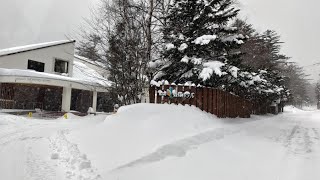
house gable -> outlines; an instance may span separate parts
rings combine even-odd
[[[43,70],[43,72],[54,74],[61,74],[63,73],[68,76],[72,77],[73,67],[73,60],[75,41],[66,41],[58,41],[31,45],[12,48],[0,50],[0,68],[14,69],[29,70],[27,69],[36,70]],[[37,65],[42,66],[37,68]]]

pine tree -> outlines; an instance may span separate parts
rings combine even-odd
[[[316,85],[315,92],[316,92],[317,104],[317,108],[320,109],[320,83],[319,81]]]
[[[225,88],[225,86],[233,82],[241,63],[239,56],[240,56],[238,49],[243,42],[243,36],[237,33],[237,29],[229,26],[230,20],[237,16],[239,10],[234,8],[232,0],[214,0],[210,1],[204,0],[175,0],[167,18],[167,25],[163,31],[165,43],[165,49],[162,56],[168,61],[162,68],[155,79],[160,80],[164,79],[174,83],[184,83],[190,81],[194,83],[207,86]]]

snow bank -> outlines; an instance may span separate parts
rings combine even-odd
[[[255,179],[260,176],[264,179],[273,179],[272,173],[285,165],[281,163],[284,154],[293,151],[307,156],[313,149],[316,153],[316,146],[308,144],[310,139],[315,145],[319,140],[310,138],[299,146],[299,136],[308,133],[306,138],[316,136],[312,131],[318,132],[314,124],[319,116],[315,114],[312,118],[316,120],[301,130],[309,131],[300,133],[299,129],[292,139],[290,135],[298,128],[296,120],[305,118],[305,112],[295,113],[289,112],[297,109],[290,107],[286,107],[286,114],[277,116],[270,115],[264,116],[255,116],[251,119],[219,119],[194,107],[170,105],[144,104],[121,107],[117,114],[110,116],[103,122],[89,128],[71,132],[66,138],[78,145],[79,149],[86,154],[91,163],[98,169],[97,174],[101,175],[102,179],[150,179],[155,180],[168,179],[172,180],[181,179],[241,179]],[[298,144],[294,145],[297,140]]]
[[[72,133],[70,137],[72,142],[76,142],[83,151],[87,152],[88,157],[92,160],[93,164],[97,165],[98,169],[103,169],[109,171],[119,167],[127,163],[152,152],[162,146],[183,138],[195,135],[207,130],[221,127],[222,121],[210,114],[203,112],[195,107],[168,105],[146,104],[139,104],[135,105],[122,107],[118,110],[118,113],[108,117],[103,123],[91,128]]]
[[[298,108],[294,106],[290,105],[291,106],[285,106],[284,111],[288,113],[301,113],[305,112],[306,113],[314,111],[318,111],[317,110],[316,106],[312,106],[308,107],[309,106],[303,106],[302,109]]]

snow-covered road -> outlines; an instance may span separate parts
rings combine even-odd
[[[309,180],[320,179],[320,111],[304,111],[289,107],[285,113],[277,116],[255,116],[251,119],[221,120],[215,118],[192,107],[148,105],[139,105],[122,110],[117,115],[111,115],[105,120],[105,116],[93,116],[82,118],[72,116],[67,120],[63,119],[51,120],[40,120],[8,115],[0,115],[0,180],[43,179],[47,180],[52,179],[62,180],[67,179],[93,179],[130,180],[135,179],[144,180],[180,180],[208,179],[231,180],[264,180]],[[158,111],[163,113],[158,115]],[[183,119],[180,114],[184,114]]]

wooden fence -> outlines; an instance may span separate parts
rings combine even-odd
[[[186,86],[164,85],[159,87],[153,86],[149,87],[149,93],[150,103],[162,104],[166,103],[173,104],[192,105],[197,107],[204,111],[214,114],[220,118],[234,118],[238,117],[245,118],[249,118],[252,113],[252,103],[249,101],[227,92],[221,90],[210,88],[204,87]]]

